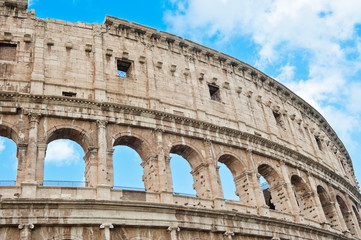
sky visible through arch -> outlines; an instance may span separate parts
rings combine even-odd
[[[317,1],[305,0],[211,0],[172,0],[150,1],[146,0],[128,1],[62,0],[58,1],[38,0],[29,0],[29,9],[34,9],[37,17],[59,19],[76,22],[77,21],[102,23],[106,15],[122,18],[181,36],[237,58],[259,69],[279,81],[312,105],[324,116],[343,142],[351,156],[357,178],[361,180],[361,70],[361,0],[321,0]],[[8,149],[6,145],[2,151],[3,154]]]

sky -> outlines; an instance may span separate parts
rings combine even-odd
[[[61,0],[57,1],[41,0],[29,0],[29,9],[34,9],[38,18],[52,18],[75,22],[80,21],[92,23],[102,23],[106,15],[114,16],[172,33],[225,53],[254,66],[286,86],[309,103],[323,115],[344,143],[352,159],[357,178],[361,180],[361,44],[361,1],[357,0],[292,0],[171,0],[151,1],[147,0],[129,1],[118,0],[116,1],[104,0],[100,2],[93,0]],[[72,164],[68,157],[63,160],[53,157],[49,157],[48,163],[62,165]],[[74,156],[77,164],[81,164],[82,158],[70,143],[67,153]],[[7,150],[0,148],[0,153]],[[58,144],[67,145],[63,142]]]

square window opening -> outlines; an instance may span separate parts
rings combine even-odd
[[[122,60],[117,60],[117,75],[120,77],[128,77],[132,76],[130,74],[131,62]]]
[[[17,45],[15,44],[4,43],[0,43],[0,60],[11,61],[16,61],[16,51]]]
[[[211,99],[219,102],[221,101],[220,95],[220,91],[218,86],[209,84],[208,87],[209,87],[209,91]]]

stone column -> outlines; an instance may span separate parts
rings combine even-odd
[[[156,138],[157,146],[156,152],[157,156],[157,162],[155,166],[158,171],[158,177],[154,176],[155,178],[153,179],[154,183],[153,191],[158,192],[173,192],[172,183],[170,164],[170,157],[166,155],[164,151],[163,144],[163,129],[158,128],[154,130],[154,134]]]
[[[239,201],[243,204],[248,206],[253,203],[255,202],[255,198],[252,185],[252,173],[248,172],[244,172],[236,177],[234,179],[236,189],[236,193],[238,197],[239,195]]]
[[[157,192],[159,192],[159,180],[157,174],[158,176],[158,167],[157,169],[159,159],[157,155],[152,154],[142,161],[141,165],[143,168],[143,175],[142,180],[143,180],[146,191]]]
[[[100,186],[109,186],[108,182],[107,181],[107,148],[106,129],[107,121],[103,120],[97,120],[96,125],[97,123],[98,131],[98,166],[97,177],[98,175],[97,181],[97,185]]]
[[[296,199],[294,190],[293,190],[291,182],[288,176],[289,176],[287,167],[286,166],[284,161],[280,161],[280,166],[282,173],[283,178],[285,182],[284,185],[287,192],[287,196],[289,201],[285,201],[285,203],[289,202],[289,208],[294,216],[296,222],[301,222],[299,207]]]
[[[31,81],[30,92],[31,94],[35,94],[42,95],[44,87],[43,86],[45,81],[44,70],[45,69],[44,60],[44,28],[43,26],[40,26],[36,28],[38,33],[34,43],[34,55],[33,70],[31,76]]]
[[[114,186],[114,171],[113,158],[114,148],[108,148],[107,151],[106,158],[107,174],[107,180],[106,178],[107,184],[109,184],[110,186]]]
[[[209,173],[208,168],[209,170],[209,164],[207,163],[202,163],[195,167],[194,168],[192,172],[191,170],[191,173],[193,177],[193,187],[196,191],[197,195],[197,197],[203,198],[210,199],[212,198],[212,194],[211,190]]]
[[[97,160],[98,148],[93,147],[95,146],[90,146],[85,154],[84,158],[85,164],[85,171],[84,173],[86,182],[87,182],[89,187],[96,187],[97,185]]]
[[[104,61],[105,55],[103,51],[103,32],[102,25],[98,24],[93,24],[93,28],[94,50],[94,78],[93,76],[94,82],[94,99],[96,99],[100,101],[105,101],[107,100],[106,91],[106,82],[104,79]]]
[[[178,231],[179,233],[180,229],[178,226],[169,226],[167,230],[169,231],[171,236],[171,240],[178,240],[177,233]]]
[[[110,240],[110,229],[112,229],[115,227],[112,224],[108,223],[104,223],[100,225],[100,229],[104,229],[104,239],[106,240]]]
[[[34,229],[34,225],[32,224],[20,224],[19,223],[18,228],[20,231],[20,240],[31,240],[31,230]]]
[[[219,168],[217,164],[217,160],[214,155],[213,150],[212,142],[208,139],[207,138],[204,142],[205,149],[207,153],[206,154],[206,161],[208,165],[208,169],[210,178],[210,194],[209,192],[210,197],[215,198],[213,199],[220,198],[224,199],[223,191],[222,193],[222,188],[219,174],[218,170]]]
[[[106,127],[108,122],[105,120],[98,120],[97,119],[96,124],[98,128],[98,142],[97,163],[97,198],[100,199],[104,199],[106,200],[111,198],[111,195],[110,190],[112,186],[111,187],[109,183],[107,180],[108,176],[107,161],[107,144]]]
[[[38,144],[38,149],[37,164],[36,174],[35,172],[36,177],[36,181],[37,183],[42,185],[43,183],[44,167],[44,163],[46,151],[47,145],[45,144]]]
[[[338,202],[336,196],[333,191],[333,188],[330,192],[331,197],[334,202],[334,208],[336,211],[336,215],[339,221],[340,227],[339,229],[343,231],[348,231],[348,230],[347,226],[343,217],[343,215]]]
[[[314,178],[310,175],[309,171],[307,174],[308,176],[308,180],[310,184],[310,187],[314,197],[313,198],[316,205],[315,208],[316,209],[318,218],[321,223],[327,223],[327,219],[324,212],[320,199],[317,192],[317,187]],[[329,224],[323,224],[324,228],[328,229]]]
[[[252,167],[254,171],[253,173],[248,173],[250,174],[249,181],[250,179],[250,184],[254,197],[252,197],[256,200],[256,204],[257,210],[259,215],[265,216],[269,216],[269,209],[267,205],[265,203],[264,197],[262,189],[260,185],[260,179],[259,181],[260,176],[255,166],[252,150],[251,149],[247,149],[247,155],[246,153],[247,162],[249,162]]]
[[[32,112],[28,113],[29,123],[29,130],[28,145],[26,161],[25,168],[25,182],[30,183],[36,183],[35,177],[36,167],[37,154],[38,134],[38,126],[40,119],[41,115],[36,113],[30,113]]]
[[[25,168],[26,162],[26,156],[28,145],[29,144],[23,143],[19,143],[17,147],[17,155],[18,163],[17,168],[16,185],[20,185],[21,183],[25,181],[25,172],[26,166]]]

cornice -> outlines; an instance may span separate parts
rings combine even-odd
[[[135,209],[140,212],[150,212],[166,214],[180,214],[215,219],[226,219],[244,222],[254,222],[258,224],[263,224],[267,226],[280,227],[281,229],[287,226],[287,229],[297,229],[297,231],[312,232],[318,235],[331,237],[339,239],[350,239],[338,232],[329,231],[322,228],[306,224],[285,221],[284,219],[280,219],[240,212],[236,212],[227,210],[199,208],[200,207],[183,206],[171,204],[137,201],[92,200],[92,199],[83,200],[71,199],[73,200],[61,199],[31,199],[22,198],[18,199],[1,199],[0,204],[0,208],[6,208],[8,211],[12,209],[16,210],[23,206],[27,206],[30,210],[32,205],[41,206],[50,206],[55,211],[60,211],[68,209],[80,209],[84,211],[107,210],[127,211]],[[191,227],[185,222],[180,222],[179,228],[183,229],[208,231],[221,232],[227,226],[223,224],[201,223]],[[141,225],[158,227],[165,227],[164,223],[162,219],[156,219],[160,221],[149,221],[141,222],[131,218],[129,222],[125,225],[132,226],[137,226]],[[45,226],[49,224],[47,220],[53,217],[47,217],[33,216],[25,219],[37,226]],[[68,216],[66,225],[72,222],[73,216]],[[89,221],[83,226],[90,226],[94,225],[99,226],[97,222],[90,224]],[[8,223],[7,226],[17,226],[19,223]],[[241,233],[249,228],[241,228],[242,231],[235,233]],[[58,224],[50,223],[50,225],[63,225],[65,224]],[[73,218],[78,222],[80,217]],[[24,217],[16,216],[19,220]],[[169,219],[164,219],[167,223],[169,223]],[[124,226],[124,217],[121,224]],[[116,221],[112,223],[116,225]],[[97,220],[104,221],[103,219]]]

